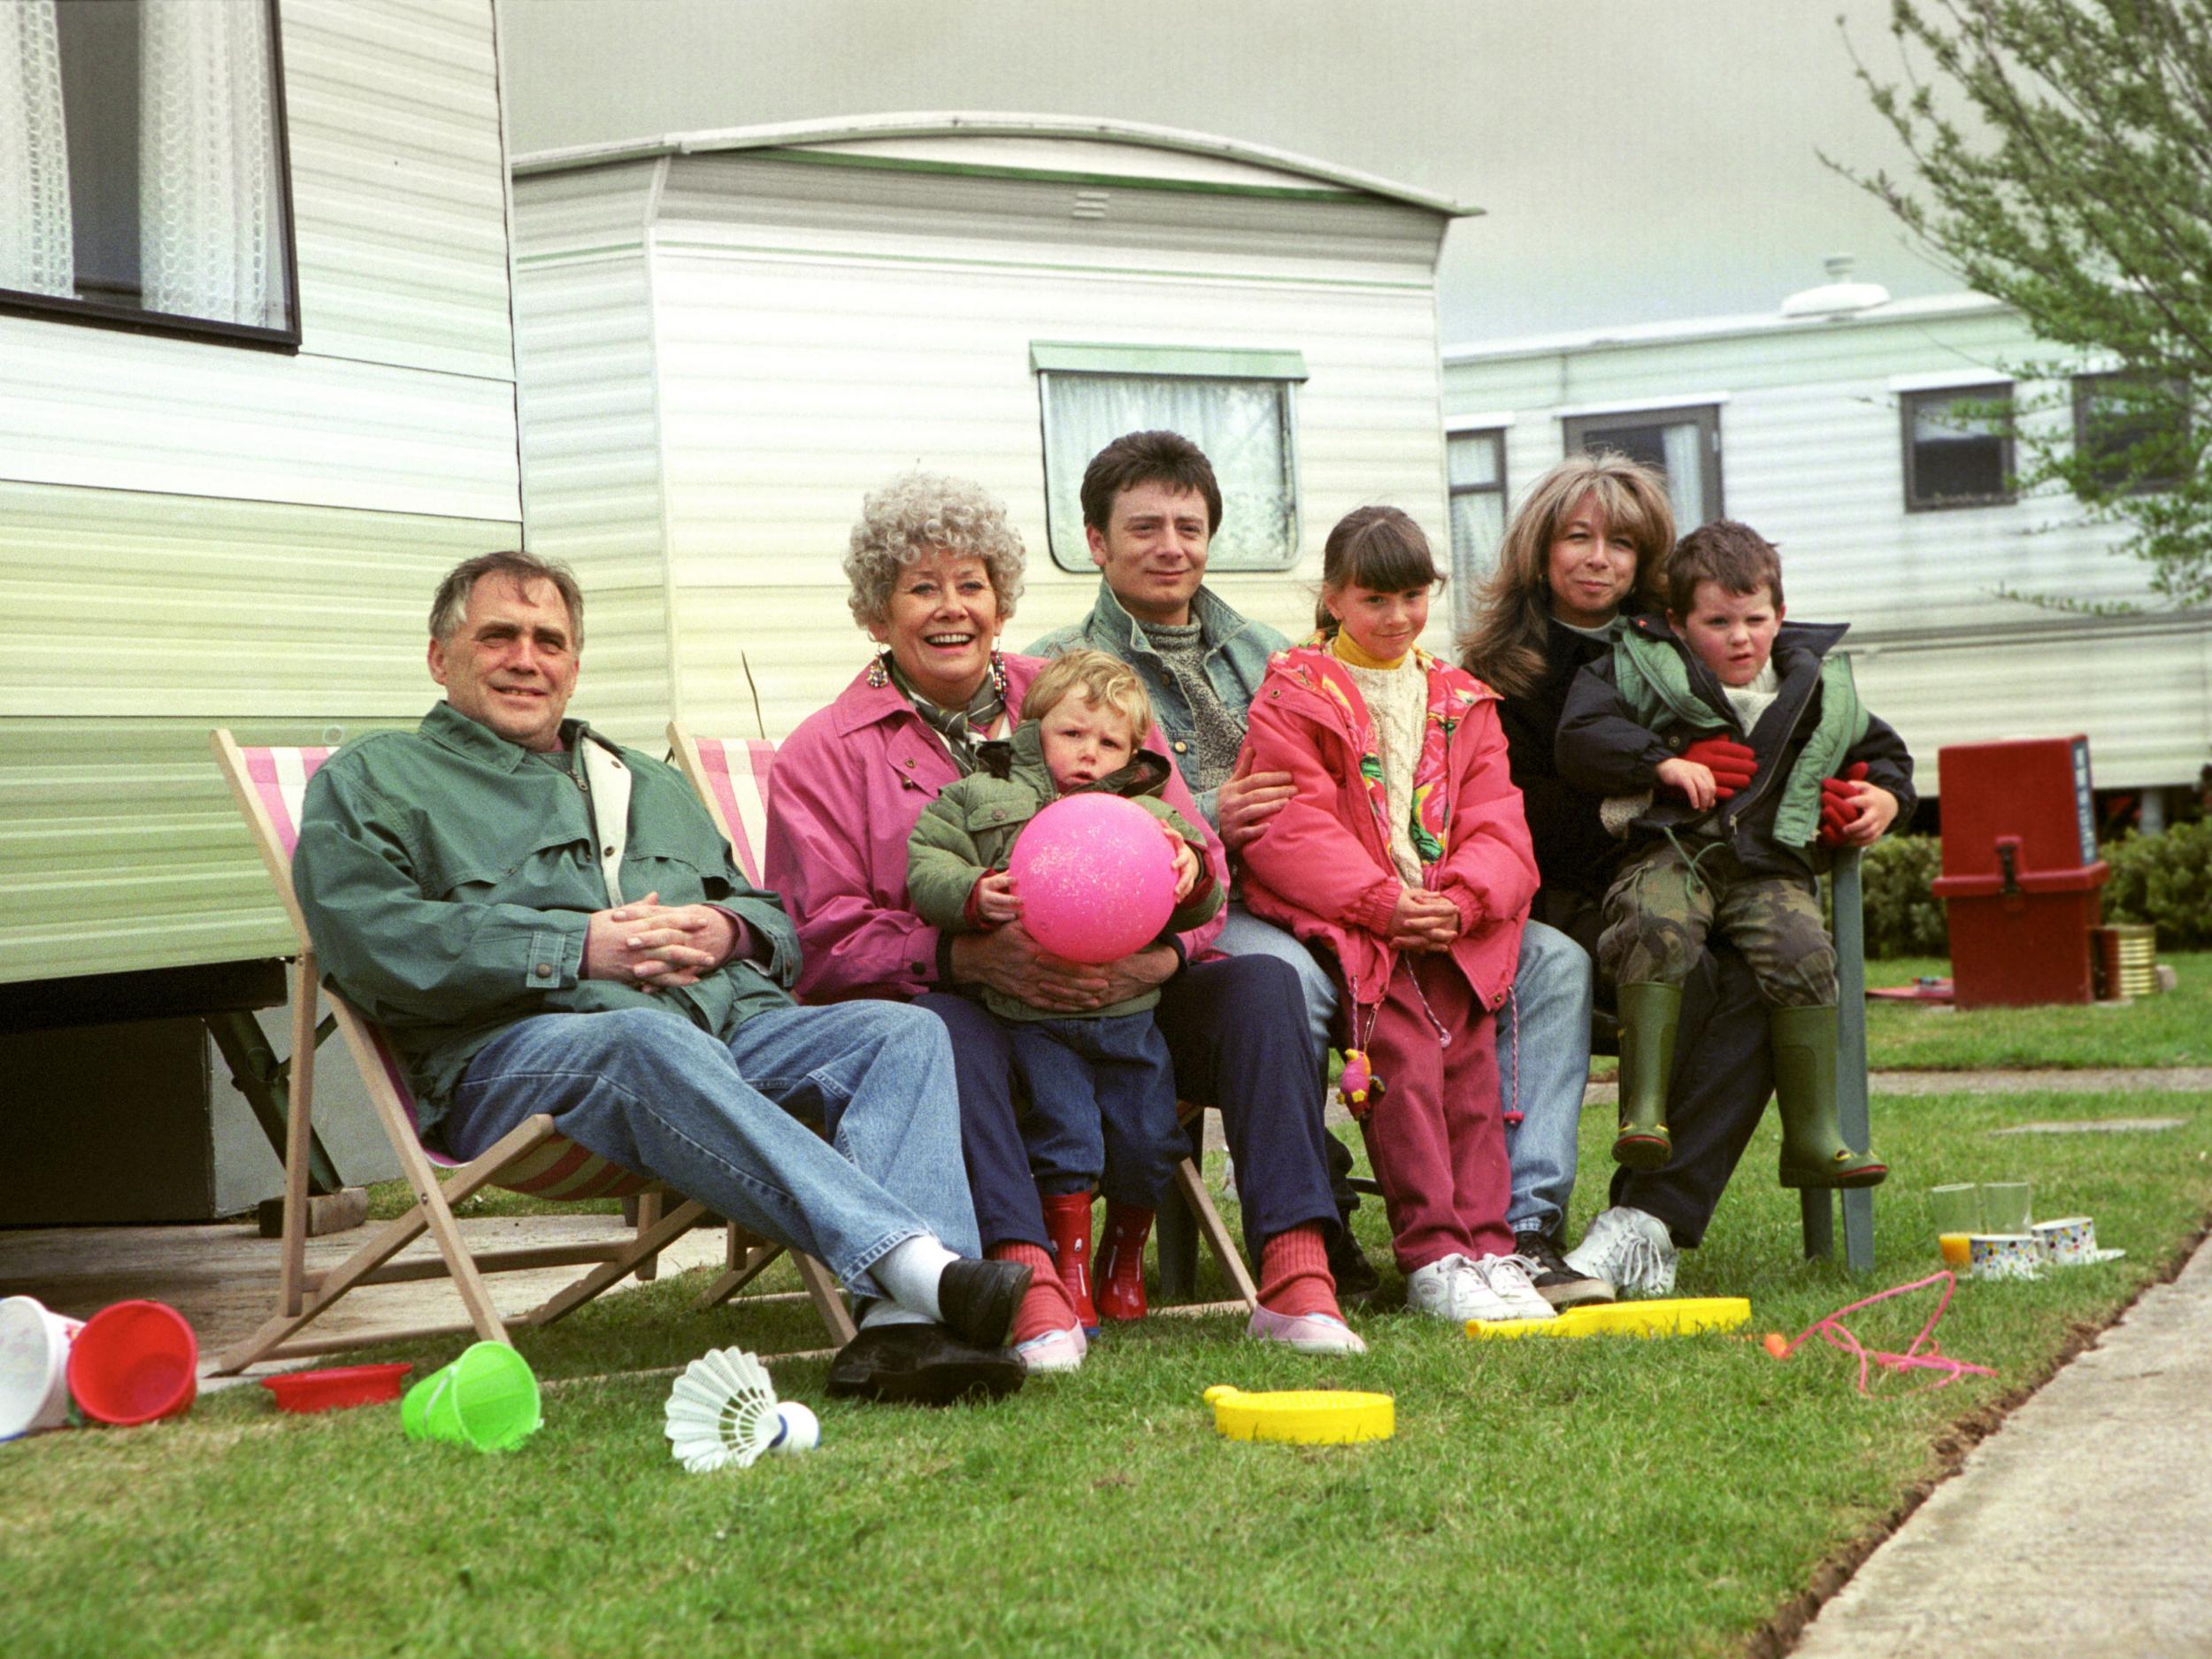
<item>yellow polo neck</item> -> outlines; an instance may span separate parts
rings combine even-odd
[[[1365,651],[1346,633],[1340,629],[1332,640],[1332,654],[1350,665],[1370,670],[1394,671],[1405,662],[1409,652],[1402,652],[1394,658],[1384,659]]]

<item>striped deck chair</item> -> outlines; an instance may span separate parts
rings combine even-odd
[[[672,721],[666,731],[675,763],[703,802],[731,845],[741,868],[756,885],[764,885],[762,875],[767,800],[777,745],[762,740],[695,738],[678,722]],[[1247,1313],[1257,1308],[1256,1288],[1232,1234],[1209,1194],[1195,1161],[1187,1156],[1177,1167],[1175,1184],[1198,1233],[1203,1236],[1238,1298],[1220,1307],[1241,1306]],[[1181,1110],[1187,1125],[1203,1110],[1187,1102]]]
[[[549,1115],[532,1116],[471,1162],[457,1163],[422,1143],[406,1079],[380,1031],[332,992],[323,991],[417,1202],[404,1217],[382,1225],[336,1269],[311,1273],[304,1265],[319,972],[311,941],[293,894],[290,864],[306,781],[331,751],[325,749],[241,748],[226,729],[212,733],[213,752],[248,823],[301,949],[292,996],[284,1225],[277,1311],[256,1331],[217,1356],[217,1374],[233,1374],[253,1363],[471,1331],[480,1339],[507,1343],[510,1328],[549,1325],[633,1272],[647,1278],[659,1251],[703,1220],[704,1208],[691,1200],[664,1205],[674,1194],[655,1180],[612,1164],[557,1133]],[[636,1231],[615,1241],[472,1252],[462,1237],[452,1208],[487,1186],[557,1201],[638,1196],[641,1208]],[[359,1286],[450,1278],[468,1317],[458,1323],[385,1326],[339,1337],[296,1337],[342,1296]],[[534,1310],[503,1317],[484,1285],[488,1273],[557,1266],[586,1266],[589,1270]],[[833,1279],[820,1263],[793,1252],[803,1282],[838,1344],[854,1333]],[[780,1248],[732,1225],[732,1250],[772,1259]],[[437,1248],[436,1258],[392,1259],[426,1230]]]

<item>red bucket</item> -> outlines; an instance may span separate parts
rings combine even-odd
[[[157,1302],[138,1300],[119,1302],[101,1310],[87,1323],[69,1350],[68,1381],[71,1393],[87,1416],[111,1425],[132,1426],[183,1411],[196,1396],[197,1342],[190,1325],[175,1310]]]
[[[260,1379],[261,1386],[271,1393],[278,1408],[289,1412],[311,1413],[399,1400],[403,1379],[413,1368],[411,1363],[392,1363],[355,1367],[280,1374]]]

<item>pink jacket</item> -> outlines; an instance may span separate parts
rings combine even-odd
[[[1327,650],[1303,645],[1274,656],[1253,704],[1237,772],[1285,771],[1294,779],[1294,795],[1242,851],[1244,897],[1250,910],[1332,950],[1360,1004],[1379,1003],[1396,958],[1386,936],[1402,884],[1390,856],[1372,720],[1350,676]],[[1430,691],[1425,737],[1415,776],[1415,841],[1421,851],[1426,887],[1453,898],[1463,928],[1449,953],[1486,1008],[1502,1002],[1515,975],[1522,932],[1539,879],[1491,688],[1463,672],[1421,653]]]
[[[803,956],[795,991],[804,1000],[825,1002],[858,997],[907,998],[937,988],[938,931],[913,912],[906,887],[910,833],[929,803],[960,775],[941,741],[894,686],[869,687],[864,671],[828,706],[808,718],[780,747],[770,785],[764,850],[764,877],[796,924]],[[1208,861],[1218,883],[1229,879],[1223,848],[1172,767],[1163,798],[1206,834]],[[1007,702],[1015,710],[1043,664],[1041,659],[1009,655]],[[1179,936],[1188,956],[1195,959],[1221,929],[1220,916]],[[1165,755],[1156,729],[1144,747]]]

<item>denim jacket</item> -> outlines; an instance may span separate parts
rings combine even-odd
[[[1097,603],[1088,618],[1047,634],[1026,649],[1028,656],[1052,657],[1079,647],[1103,650],[1125,661],[1137,672],[1151,700],[1162,733],[1180,770],[1195,742],[1194,718],[1179,687],[1139,626],[1102,578]],[[1206,673],[1215,694],[1242,724],[1273,653],[1286,649],[1290,641],[1271,627],[1247,618],[1202,586],[1192,597],[1192,616],[1201,624]],[[1194,795],[1209,824],[1219,829],[1216,791]]]

